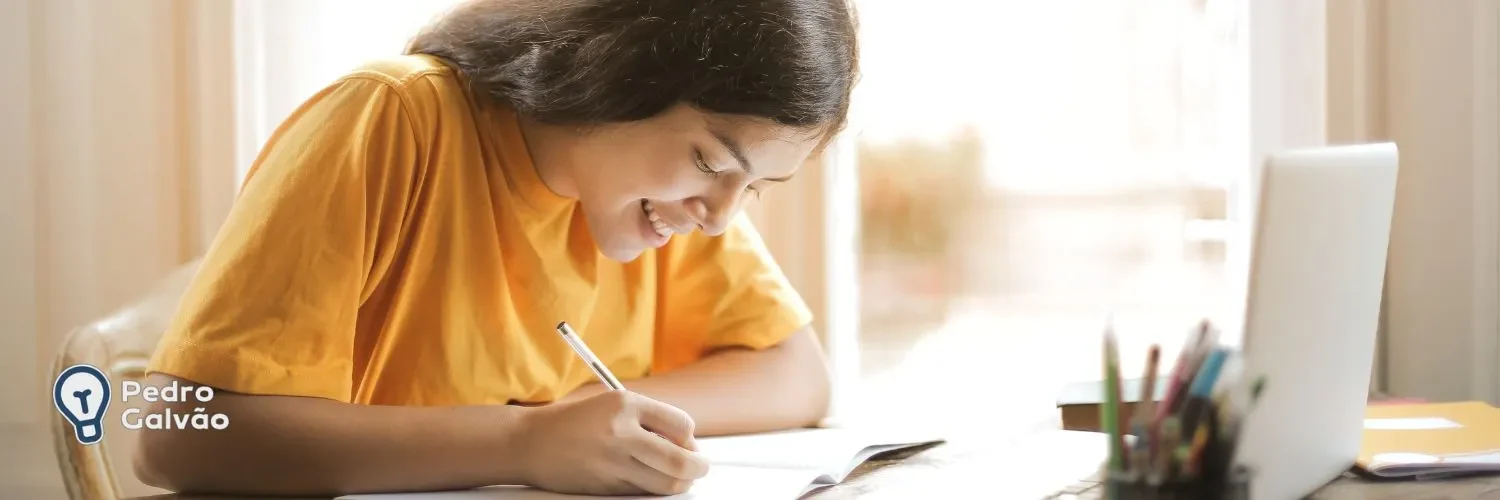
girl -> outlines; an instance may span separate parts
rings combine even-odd
[[[464,488],[494,484],[522,484],[560,492],[599,494],[669,494],[685,491],[708,467],[694,452],[694,436],[775,430],[815,424],[828,406],[828,380],[809,314],[739,210],[747,199],[786,180],[843,125],[856,66],[855,26],[846,0],[473,0],[460,5],[416,37],[406,55],[364,65],[313,96],[279,127],[265,146],[152,361],[148,383],[213,387],[211,401],[159,402],[150,411],[221,413],[231,420],[224,431],[143,431],[135,468],[142,481],[172,490],[234,494],[305,495]],[[607,392],[553,328],[568,321],[630,391]]]

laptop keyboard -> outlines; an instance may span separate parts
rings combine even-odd
[[[1104,496],[1104,489],[1101,483],[1101,477],[1099,473],[1095,473],[1089,477],[1078,481],[1044,498],[1044,500],[1101,500]]]

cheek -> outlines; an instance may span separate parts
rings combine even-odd
[[[634,201],[643,198],[657,200],[677,200],[692,197],[703,188],[708,175],[693,168],[684,167],[681,160],[659,159],[654,161],[635,162],[628,168],[623,168],[617,182],[617,196],[625,201]]]
[[[676,200],[692,197],[703,191],[712,181],[710,176],[696,169],[692,162],[691,151],[684,146],[685,142],[642,134],[630,136],[617,136],[593,146],[586,168],[594,169],[594,174],[578,179],[580,195],[589,197],[592,203],[601,207],[610,206],[618,207],[633,203],[641,199]]]

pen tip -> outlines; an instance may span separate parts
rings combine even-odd
[[[562,329],[567,325],[566,321],[560,321],[555,327],[555,329],[561,330]]]

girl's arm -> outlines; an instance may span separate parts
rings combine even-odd
[[[692,448],[692,421],[682,411],[633,393],[602,394],[568,404],[534,408],[500,405],[451,407],[415,407],[360,405],[309,397],[269,396],[216,392],[209,402],[152,403],[149,414],[194,415],[196,407],[230,418],[224,429],[141,430],[134,471],[144,483],[177,492],[264,496],[333,496],[352,493],[451,490],[493,485],[527,485],[565,493],[604,495],[637,494],[668,495],[683,492],[707,472],[707,463],[684,448]],[[154,373],[146,383],[154,387],[198,384]]]
[[[685,410],[695,420],[697,436],[706,436],[760,432],[812,426],[825,417],[829,406],[830,383],[827,365],[816,335],[810,327],[805,327],[777,345],[763,350],[729,349],[718,351],[694,363],[664,374],[624,382],[628,390]],[[600,383],[585,386],[562,398],[562,403],[597,394],[606,390]]]
[[[491,484],[520,482],[520,472],[513,461],[496,460],[494,450],[513,448],[521,408],[505,406],[431,407],[361,406],[321,398],[247,395],[219,391],[209,402],[153,403],[146,413],[193,414],[194,407],[204,407],[208,414],[224,414],[230,421],[224,430],[141,430],[135,465],[136,474],[147,484],[175,491],[273,495],[330,494],[350,492],[467,488]],[[144,385],[162,387],[175,380],[180,386],[198,384],[154,373]]]

